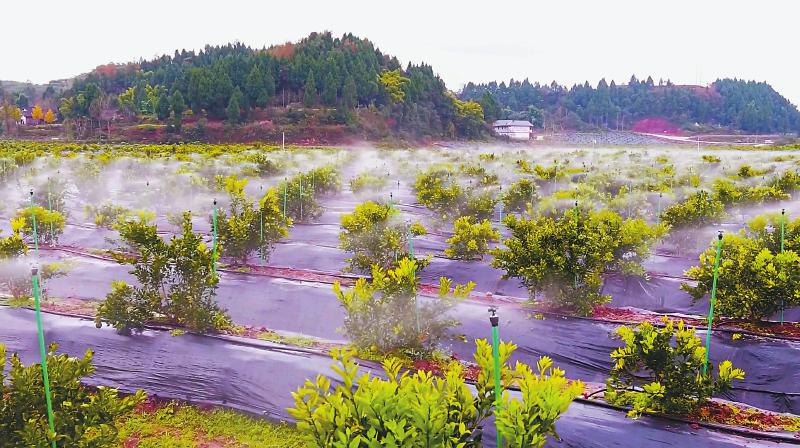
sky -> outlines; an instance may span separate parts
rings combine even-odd
[[[99,65],[111,62],[121,63],[173,53],[175,49],[199,49],[208,44],[221,44],[236,41],[258,48],[300,39],[314,31],[332,31],[336,36],[349,32],[369,39],[384,52],[398,57],[402,64],[425,62],[431,65],[451,90],[459,90],[465,83],[527,78],[532,82],[571,84],[588,80],[593,86],[602,78],[626,83],[633,73],[639,78],[670,79],[677,84],[707,84],[722,76],[767,81],[794,104],[800,104],[800,60],[797,56],[797,19],[800,15],[800,1],[681,0],[655,1],[602,0],[454,1],[447,0],[361,1],[305,1],[107,0],[40,0],[36,2],[7,1],[1,8],[3,35],[15,37],[0,40],[0,79],[40,83],[85,73]]]

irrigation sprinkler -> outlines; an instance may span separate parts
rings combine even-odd
[[[389,195],[389,207],[392,208],[393,204],[393,194],[390,190]]]
[[[706,350],[703,371],[704,375],[707,375],[711,338],[712,323],[713,319],[716,291],[718,276],[718,271],[721,254],[721,249],[723,236],[722,231],[719,231],[717,240],[716,253],[712,286],[706,336]]]
[[[490,316],[489,320],[492,327],[492,350],[494,365],[494,381],[495,403],[495,410],[499,408],[502,395],[500,373],[499,346],[499,316],[497,316],[497,308],[491,306],[489,309]],[[502,439],[495,419],[495,426],[497,438],[497,447],[502,447]]]
[[[42,322],[41,317],[40,301],[39,276],[38,267],[34,266],[31,270],[32,278],[32,286],[35,303],[35,310],[36,314],[38,338],[40,351],[45,397],[48,416],[48,421],[51,433],[55,434],[53,411],[50,388],[50,384],[47,366],[47,353],[44,339]],[[51,447],[56,448],[56,444],[55,440],[51,440]]]
[[[260,258],[263,264],[265,258],[263,244],[264,246],[264,236],[263,227],[264,223],[263,212],[263,206],[259,207],[260,219],[260,247],[259,245]],[[260,188],[263,198],[263,184]]]
[[[216,276],[217,245],[217,200],[215,199],[213,200],[212,221],[212,236],[213,258],[213,271]]]
[[[48,191],[47,195],[48,201],[48,211],[52,213],[51,187],[51,184],[50,179],[48,176],[47,188],[48,186]],[[54,230],[52,220],[50,224],[51,241],[54,240]]]
[[[785,224],[785,207],[781,213],[781,238],[780,247],[781,253],[784,253],[784,246]],[[780,324],[783,325],[784,321],[784,298],[785,297],[781,296],[780,313]]]
[[[302,222],[303,218],[303,191],[302,176],[300,176],[299,179],[299,206],[300,204],[299,212],[300,222]]]
[[[30,204],[31,208],[32,228],[33,232],[34,240],[35,253],[38,259],[39,253],[39,248],[37,226],[34,203],[34,192],[32,188],[30,191]]]

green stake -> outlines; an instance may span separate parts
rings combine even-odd
[[[32,226],[34,239],[35,253],[38,258],[39,252],[38,235],[34,204],[33,188],[30,191],[31,214],[32,220]]]
[[[213,271],[215,275],[216,273],[217,247],[217,202],[215,198],[213,202],[214,207],[212,213],[212,222],[213,226],[212,231],[212,236],[213,258]]]
[[[576,231],[579,231],[579,225],[580,211],[578,205],[578,201],[576,200],[575,202],[574,211],[576,215]],[[577,290],[578,273],[577,272],[577,259],[576,261],[576,272],[574,282],[574,289]]]
[[[499,409],[502,396],[499,353],[499,316],[497,316],[497,308],[490,308],[489,311],[491,313],[490,320],[492,328],[492,348],[494,364],[494,380],[495,402],[495,410]],[[498,448],[502,446],[502,438],[495,422]]]
[[[415,316],[417,333],[419,334],[420,330],[419,318],[419,314],[418,297],[415,290],[414,302],[415,306]],[[408,231],[409,243],[409,249],[410,257],[413,261],[414,259],[413,238],[413,234],[411,233],[410,226]],[[412,275],[415,280],[416,269],[416,265]]]
[[[499,193],[500,192],[498,196],[499,202],[499,222],[502,222],[503,207],[503,203],[501,199],[500,199],[502,196],[502,185],[500,185],[499,189]]]
[[[52,213],[51,187],[50,184],[50,178],[48,178],[48,211]],[[50,226],[51,239],[51,243],[54,239],[54,234],[53,223],[51,222],[49,228]]]
[[[785,223],[785,209],[782,209],[781,220],[781,241],[780,248],[782,254],[784,251],[784,245]],[[780,316],[780,324],[782,325],[784,322],[784,299],[785,298],[781,297]]]
[[[284,220],[286,217],[286,213],[287,197],[288,181],[286,177],[285,179],[284,185],[283,200],[283,214]]]
[[[303,218],[303,200],[302,179],[302,175],[299,179],[299,188],[300,208],[300,222],[302,222]]]
[[[707,373],[709,357],[711,338],[712,323],[713,319],[716,290],[718,275],[718,271],[721,254],[722,238],[722,231],[719,230],[716,250],[716,254],[713,279],[708,318],[706,340],[706,351],[703,372],[705,376]]]
[[[55,434],[54,420],[50,388],[50,384],[47,366],[47,352],[43,332],[43,327],[41,318],[40,303],[40,295],[38,277],[38,268],[34,267],[32,270],[32,287],[35,300],[35,307],[37,323],[37,327],[42,369],[44,388],[48,417],[48,421],[51,433]],[[56,444],[55,440],[51,440],[51,444],[52,448],[56,448]]]
[[[661,203],[661,202],[663,194],[662,192],[659,192],[659,194],[657,206],[657,212],[656,216],[657,220],[657,224],[660,224]]]

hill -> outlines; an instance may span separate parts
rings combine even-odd
[[[669,81],[654,83],[650,76],[644,82],[632,77],[628,84],[618,85],[601,80],[595,88],[587,83],[574,85],[570,88],[553,83],[549,85],[532,84],[528,80],[480,84],[469,83],[460,94],[461,99],[480,101],[488,119],[497,118],[528,119],[535,124],[552,129],[607,128],[662,132],[674,131],[676,126],[696,129],[708,126],[721,127],[731,130],[755,133],[796,132],[800,130],[800,111],[766,83],[733,79],[719,79],[707,87],[675,85]]]

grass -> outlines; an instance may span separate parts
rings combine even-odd
[[[290,336],[284,335],[271,331],[258,332],[257,338],[264,341],[293,346],[309,348],[316,345],[316,340],[312,338],[298,335],[296,336]]]
[[[220,409],[206,410],[176,402],[158,403],[147,401],[134,412],[118,420],[119,437],[117,447],[126,448],[190,448],[195,447],[218,448],[251,448],[300,447],[306,446],[294,426],[283,423],[274,423],[258,419],[233,411]]]

